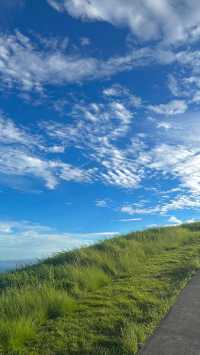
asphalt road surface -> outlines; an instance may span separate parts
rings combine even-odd
[[[139,355],[200,355],[200,272],[198,272],[191,280],[186,288],[182,292],[178,299],[176,304],[172,308],[153,335],[149,340],[146,345],[139,353]]]

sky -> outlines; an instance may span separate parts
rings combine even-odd
[[[132,231],[156,226],[175,225],[198,220],[200,207],[200,0],[61,0],[1,0],[0,23],[0,240],[0,260],[23,260],[47,257],[59,251],[76,248]]]

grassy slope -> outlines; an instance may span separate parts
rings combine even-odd
[[[93,247],[83,248],[79,251],[64,253],[49,259],[39,265],[28,267],[16,272],[0,275],[0,354],[32,355],[93,354],[135,354],[140,346],[154,330],[175,300],[179,292],[186,284],[191,276],[200,266],[200,222],[193,225],[150,230],[136,233],[104,242]]]

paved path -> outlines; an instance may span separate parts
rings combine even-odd
[[[161,323],[159,327],[146,345],[139,353],[141,355],[200,355],[200,272],[198,272],[191,280],[186,288],[183,290],[176,303],[166,317]]]

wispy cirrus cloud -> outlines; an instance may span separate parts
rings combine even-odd
[[[106,184],[127,188],[135,187],[140,183],[142,172],[141,161],[137,162],[136,156],[137,152],[137,142],[135,142],[130,153],[125,144],[120,144],[120,142],[128,133],[133,124],[134,118],[134,110],[135,104],[132,100],[132,96],[129,92],[124,100],[123,96],[113,97],[108,96],[99,103],[95,102],[89,103],[76,104],[73,109],[71,114],[74,119],[71,123],[61,123],[49,122],[44,124],[49,135],[60,143],[70,146],[71,144],[83,154],[87,154],[87,162],[91,165],[95,172],[94,177],[95,181],[100,181]],[[130,149],[130,143],[128,140],[127,144]],[[104,89],[103,95],[106,94]]]
[[[38,42],[31,41],[31,39],[18,32],[14,35],[0,35],[0,75],[3,83],[9,87],[17,86],[26,91],[33,90],[42,91],[43,85],[52,84],[54,85],[78,81],[89,77],[92,73],[96,72],[96,68],[97,64],[95,58],[83,58],[76,56],[63,54],[62,45],[56,44],[53,38],[51,42],[52,45],[49,49],[46,44],[43,46],[43,50],[39,49]]]
[[[200,163],[200,153],[199,149],[191,148],[184,146],[177,146],[162,144],[154,149],[150,152],[151,158],[151,162],[148,164],[151,169],[159,171],[165,175],[170,175],[180,179],[181,185],[190,190],[193,194],[200,194],[200,175],[198,167]]]
[[[165,204],[161,207],[161,210],[165,213],[169,211],[184,210],[198,210],[200,207],[200,200],[199,196],[193,196],[186,194],[178,194],[172,201],[172,199]]]
[[[114,98],[118,98],[122,99],[129,104],[135,107],[135,108],[139,108],[142,104],[142,98],[130,92],[127,88],[123,86],[118,84],[115,84],[111,86],[106,88],[103,90],[103,94],[107,97]]]
[[[103,199],[99,200],[96,200],[96,204],[95,202],[96,207],[103,208],[109,207],[108,206],[108,201]]]
[[[170,0],[146,0],[142,1],[138,0],[131,1],[127,0],[123,1],[119,0],[93,0],[89,1],[85,0],[47,0],[50,5],[58,11],[65,12],[74,17],[82,20],[99,21],[104,21],[118,27],[126,27],[141,40],[161,40],[167,43],[174,43],[188,41],[196,41],[200,36],[200,29],[199,16],[200,6],[198,0],[191,1],[189,0],[183,0],[181,3],[177,2],[173,4]]]
[[[149,109],[154,112],[158,114],[170,116],[173,116],[178,114],[182,114],[186,112],[188,107],[186,102],[183,100],[173,100],[165,104],[153,105],[149,105]]]
[[[18,125],[11,119],[1,115],[0,120],[0,173],[5,176],[21,177],[33,178],[43,180],[47,188],[53,189],[62,181],[90,182],[92,172],[87,171],[57,159],[48,157],[48,153],[55,154],[64,152],[60,150],[61,146],[57,146],[46,141],[44,136],[33,133],[23,127]]]
[[[12,176],[20,176],[42,180],[48,189],[55,189],[57,185],[63,181],[87,182],[93,183],[98,181],[107,185],[116,186],[128,189],[138,188],[143,181],[148,178],[149,173],[156,177],[176,179],[179,186],[191,192],[193,196],[200,194],[200,176],[198,168],[200,161],[200,147],[196,132],[200,129],[198,118],[194,113],[188,122],[187,116],[180,121],[173,122],[171,118],[170,123],[156,120],[151,122],[157,126],[153,131],[153,145],[145,135],[132,137],[131,133],[137,109],[144,107],[135,105],[132,93],[121,87],[114,86],[103,90],[100,100],[91,102],[81,101],[72,105],[71,113],[72,121],[64,121],[58,123],[53,121],[43,122],[40,126],[40,135],[33,133],[2,115],[0,119],[1,130],[0,135],[0,150],[1,154],[0,163],[0,172]],[[72,148],[77,152],[81,162],[71,164],[66,153],[66,148],[69,152]],[[166,128],[162,134],[161,127]],[[166,106],[163,115],[167,112]],[[159,128],[159,134],[155,132]]]
[[[120,210],[121,212],[130,215],[142,215],[155,214],[160,212],[160,208],[159,206],[153,207],[139,207],[132,205],[124,205],[126,206],[122,206]]]
[[[2,83],[2,87],[10,88],[17,88],[19,91],[27,93],[35,91],[42,94],[47,86],[57,87],[69,84],[100,79],[107,79],[119,73],[129,71],[141,67],[152,65],[169,65],[176,63],[178,66],[187,68],[193,73],[197,73],[200,63],[199,51],[192,49],[187,49],[180,51],[170,47],[160,47],[146,46],[139,48],[138,47],[127,50],[123,55],[116,55],[103,59],[99,56],[92,55],[89,50],[84,55],[80,50],[75,52],[68,47],[68,38],[64,38],[60,39],[52,37],[39,37],[33,34],[29,36],[17,31],[13,34],[3,33],[0,34],[0,76]],[[178,100],[173,101],[166,107],[162,104],[156,108],[162,111],[166,109],[173,111],[180,110],[183,112],[184,106],[184,101]],[[105,92],[107,96],[115,95],[120,92],[120,86],[113,86],[112,90]],[[141,105],[140,98],[133,94],[132,99],[136,107]],[[175,85],[174,81],[170,86]]]
[[[138,206],[134,204],[127,204],[120,207],[120,212],[127,215],[131,216],[135,216],[142,215],[140,216],[152,215],[156,216],[161,215],[168,215],[169,212],[176,211],[187,210],[194,211],[198,211],[200,207],[200,197],[198,196],[192,196],[188,194],[183,192],[182,194],[177,194],[174,198],[174,196],[168,199],[168,201],[154,205],[145,204],[141,206]]]
[[[129,134],[133,126],[134,118],[134,110],[139,109],[132,101],[132,94],[126,92],[125,88],[117,86],[113,86],[103,90],[103,95],[104,99],[99,103],[94,102],[75,105],[72,111],[72,115],[75,119],[69,124],[59,124],[52,122],[48,124],[47,130],[48,134],[62,144],[72,145],[81,151],[87,151],[87,158],[96,172],[94,175],[96,179],[107,184],[130,188],[135,188],[139,186],[142,181],[148,177],[148,171],[155,176],[160,176],[164,179],[168,178],[177,179],[178,183],[184,188],[189,190],[193,194],[200,194],[200,177],[198,169],[200,156],[200,146],[197,137],[197,132],[200,128],[196,114],[189,114],[183,115],[187,109],[187,104],[182,100],[175,100],[168,103],[155,106],[147,106],[148,109],[153,110],[161,116],[171,116],[170,121],[155,120],[156,127],[160,133],[156,133],[155,127],[152,127],[152,141],[145,137],[139,137],[132,138]],[[173,119],[177,114],[181,115],[181,120],[175,121]],[[126,137],[126,143],[120,143],[121,138],[124,142],[124,137]],[[161,128],[164,128],[164,133],[160,132]],[[83,117],[80,123],[79,117]]]
[[[106,184],[127,188],[133,187],[137,186],[140,181],[140,173],[136,159],[130,159],[130,155],[126,148],[119,147],[118,142],[127,135],[134,119],[134,115],[133,110],[135,106],[135,102],[133,102],[131,93],[127,92],[125,98],[119,96],[115,98],[108,97],[101,102],[83,103],[75,104],[72,109],[71,114],[73,120],[69,123],[56,123],[53,121],[44,122],[40,129],[40,134],[35,134],[22,126],[18,125],[10,119],[2,115],[0,119],[1,130],[0,137],[0,171],[2,175],[7,175],[15,177],[24,177],[28,179],[42,180],[47,188],[51,189],[55,189],[57,185],[63,181],[88,182],[100,181]],[[77,166],[68,162],[67,156],[65,152],[66,147],[68,150],[76,149],[79,153],[84,163]],[[52,154],[58,155],[60,159],[52,157]]]
[[[124,219],[119,219],[120,222],[126,222],[124,223],[129,222],[141,222],[142,220],[142,218],[122,218]]]
[[[198,72],[193,74],[193,70],[188,74],[186,75],[176,76],[171,74],[169,77],[168,84],[169,89],[172,94],[177,97],[184,97],[184,99],[188,104],[193,105],[199,105],[200,101],[200,78],[198,74]],[[192,65],[192,69],[195,67],[193,66]]]
[[[15,34],[0,34],[0,77],[3,85],[9,88],[17,88],[23,91],[28,92],[34,90],[41,93],[46,85],[56,86],[65,85],[71,83],[76,83],[102,78],[107,78],[121,72],[130,70],[135,67],[148,65],[152,63],[168,64],[172,62],[176,59],[174,54],[171,50],[157,49],[157,50],[147,47],[136,49],[128,52],[123,55],[111,57],[106,60],[88,54],[84,55],[77,52],[76,54],[67,47],[66,39],[60,40],[53,38],[34,38],[34,36],[29,36],[25,35],[20,32],[15,32]]]
[[[35,153],[33,154],[29,151],[17,148],[0,147],[0,170],[1,174],[7,175],[15,177],[26,177],[31,179],[35,178],[44,181],[45,185],[48,189],[53,189],[62,181],[89,182],[91,178],[90,173],[82,170],[69,164],[56,160],[51,160],[46,158],[42,158]]]

